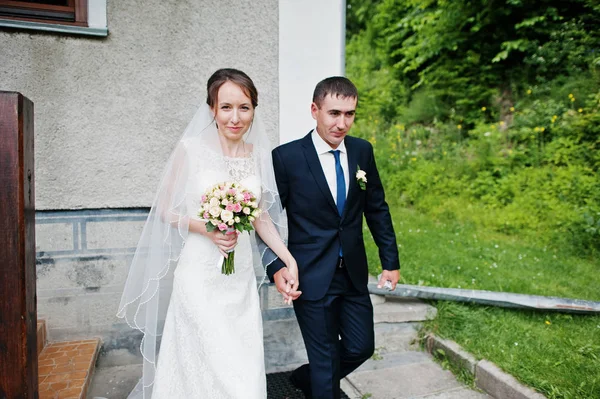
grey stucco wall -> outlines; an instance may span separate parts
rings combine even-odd
[[[233,2],[214,0],[173,0],[169,2],[155,0],[113,1],[108,0],[109,37],[102,39],[23,31],[0,31],[0,90],[21,92],[35,103],[36,209],[82,209],[150,206],[162,168],[174,144],[199,105],[205,101],[205,81],[216,68],[233,67],[246,71],[254,80],[259,90],[260,111],[274,144],[278,140],[278,0],[240,0]]]
[[[109,1],[107,8],[109,36],[103,39],[32,31],[0,30],[0,90],[21,92],[35,103],[35,184],[38,316],[47,320],[50,339],[54,341],[97,336],[103,339],[104,351],[124,350],[136,357],[140,336],[115,317],[129,265],[166,159],[196,110],[205,100],[207,78],[219,67],[241,68],[252,77],[259,90],[259,111],[274,144],[278,142],[278,0],[239,0],[232,2],[213,0],[172,0],[168,2],[153,0]]]

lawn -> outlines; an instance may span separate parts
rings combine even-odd
[[[548,248],[517,236],[507,236],[455,221],[443,222],[398,206],[392,206],[392,213],[400,251],[402,283],[457,288],[466,288],[576,298],[600,301],[600,261],[596,259],[583,259],[556,248]],[[588,316],[517,310],[437,301],[438,317],[425,325],[426,329],[456,342],[478,358],[486,358],[517,378],[550,398],[600,398],[600,316]],[[372,275],[380,273],[376,245],[367,239],[367,251]]]

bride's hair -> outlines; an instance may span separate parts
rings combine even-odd
[[[207,104],[213,109],[215,108],[217,101],[217,97],[219,89],[222,85],[228,81],[230,81],[238,85],[251,100],[253,107],[256,108],[258,104],[258,92],[251,78],[245,72],[232,68],[225,68],[215,71],[213,74],[208,80],[207,85]]]

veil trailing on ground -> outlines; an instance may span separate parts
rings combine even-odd
[[[150,398],[154,381],[158,346],[171,293],[173,272],[187,240],[190,220],[194,218],[198,220],[199,203],[189,200],[190,187],[193,183],[189,177],[197,174],[199,169],[202,173],[227,168],[227,158],[223,155],[213,114],[207,105],[203,105],[197,111],[171,155],[163,172],[160,184],[132,261],[117,316],[125,319],[129,326],[142,332],[143,336],[140,347],[143,358],[143,376],[129,398]],[[254,122],[244,136],[244,141],[252,151],[261,182],[260,207],[263,212],[255,222],[267,224],[269,233],[287,242],[287,223],[278,194],[271,158],[271,144],[255,112]],[[253,255],[258,287],[265,281],[265,268],[278,257],[269,249],[255,232],[251,232]]]

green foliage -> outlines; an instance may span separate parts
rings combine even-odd
[[[353,133],[370,140],[374,145],[389,192],[396,193],[400,203],[441,218],[465,220],[501,232],[535,239],[547,245],[564,245],[582,255],[592,255],[600,251],[600,177],[600,71],[594,63],[600,51],[600,36],[590,25],[600,21],[600,10],[591,3],[575,0],[566,2],[542,1],[524,3],[516,0],[500,3],[456,1],[381,0],[364,3],[360,28],[349,36],[347,72],[357,84],[360,95],[359,115]],[[360,1],[353,1],[351,10],[361,9]]]
[[[429,114],[429,123],[442,116],[459,122],[465,120],[470,123],[480,119],[479,108],[494,101],[494,106],[489,108],[488,117],[496,117],[510,107],[520,92],[533,85],[552,81],[560,76],[570,76],[585,72],[598,71],[600,42],[600,9],[594,2],[579,0],[558,1],[544,0],[525,1],[506,0],[497,2],[461,0],[450,1],[438,0],[354,0],[349,2],[348,17],[348,76],[359,84],[361,96],[380,98],[380,114],[390,121],[403,114],[403,110],[422,89],[435,96],[445,112]],[[374,81],[392,83],[393,86],[373,85]],[[376,93],[387,87],[390,93]],[[423,111],[417,114],[428,115]]]
[[[480,0],[348,0],[347,74],[359,87],[359,114],[352,133],[372,142],[392,213],[402,256],[404,282],[412,284],[481,289],[600,300],[598,288],[598,256],[600,252],[600,29],[600,4],[594,0],[503,0],[491,2]],[[438,318],[430,323],[428,329],[455,340],[478,357],[485,357],[550,398],[600,398],[600,349],[598,317],[545,314],[454,304],[438,304]],[[367,251],[373,275],[378,273],[377,248],[369,241]]]
[[[446,125],[433,126],[413,125],[409,128],[401,124],[389,126],[372,119],[357,122],[353,133],[368,139],[374,145],[382,177],[392,201],[438,217],[442,220],[464,220],[500,232],[528,237],[546,245],[564,246],[578,253],[591,255],[600,251],[600,180],[598,172],[600,125],[597,113],[587,114],[566,110],[554,118],[553,112],[561,107],[551,101],[542,106],[524,109],[514,116],[514,123],[508,127],[505,123],[478,124],[464,136],[459,128]]]

